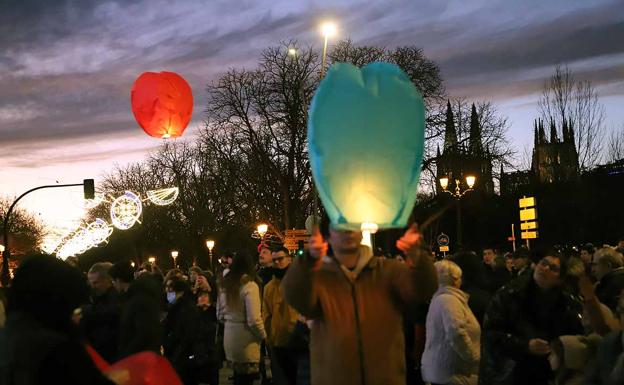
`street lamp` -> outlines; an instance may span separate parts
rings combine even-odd
[[[295,57],[297,54],[297,49],[295,48],[289,48],[288,50],[288,54],[291,56]]]
[[[215,245],[215,241],[213,240],[207,240],[206,243],[206,245],[209,250],[209,255],[210,269],[213,270],[213,256],[212,251]]]
[[[262,223],[257,226],[257,231],[262,240],[268,231],[268,225],[263,223]]]
[[[459,179],[455,179],[455,187],[453,191],[448,189],[449,185],[449,178],[445,176],[439,179],[440,186],[442,187],[443,192],[450,194],[456,200],[457,204],[457,210],[456,225],[457,245],[461,246],[462,241],[461,222],[461,206],[460,201],[463,196],[470,191],[472,191],[476,181],[476,177],[473,175],[468,175],[465,177],[465,181],[467,188],[462,191],[461,182]]]
[[[335,24],[331,22],[324,22],[320,27],[321,33],[324,38],[324,43],[322,57],[321,75],[320,78],[323,79],[325,70],[328,41],[328,38],[334,36],[337,32],[337,28]]]
[[[174,268],[176,268],[177,267],[176,260],[179,254],[179,252],[175,250],[172,250],[171,252],[171,256],[174,262]]]
[[[148,261],[150,264],[154,264],[156,260],[156,258],[152,256],[153,257],[149,257],[148,260]]]

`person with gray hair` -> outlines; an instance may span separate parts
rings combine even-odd
[[[101,262],[93,264],[87,274],[88,282],[91,289],[90,302],[82,307],[82,316],[81,323],[88,341],[99,354],[108,361],[111,362],[117,359],[118,351],[117,345],[119,333],[120,311],[120,306],[119,295],[113,286],[111,277],[109,273],[110,269],[113,265],[109,262]]]
[[[624,263],[622,254],[610,247],[605,247],[596,251],[594,255],[594,262],[592,268],[593,274],[598,280],[596,287],[596,295],[600,301],[606,305],[614,312],[616,312],[617,303],[620,296],[620,292],[624,289]]]
[[[468,306],[468,295],[460,289],[462,281],[462,271],[456,263],[448,260],[442,260],[434,264],[438,277],[439,287],[432,299],[426,321],[426,344],[421,363],[423,380],[432,384],[477,384],[480,356],[480,341],[481,331],[479,323]]]

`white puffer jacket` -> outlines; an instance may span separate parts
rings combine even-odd
[[[434,383],[445,384],[476,384],[480,357],[480,340],[481,330],[478,322],[468,306],[468,295],[459,289],[449,286],[440,286],[433,297],[426,320],[426,344],[421,363],[423,380]]]

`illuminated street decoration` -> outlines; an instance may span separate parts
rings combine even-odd
[[[180,190],[176,187],[171,188],[167,188],[158,190],[151,190],[147,192],[147,194],[149,201],[157,205],[162,206],[169,205],[177,199]]]
[[[104,220],[98,217],[95,221],[90,223],[87,227],[87,231],[90,238],[92,247],[95,247],[108,241],[108,237],[113,233],[113,228]]]
[[[96,207],[100,204],[105,201],[105,199],[103,195],[98,193],[96,193],[94,199],[83,199],[83,207],[86,209],[91,209]]]
[[[138,221],[142,211],[142,203],[139,196],[127,190],[123,195],[115,199],[111,204],[110,213],[112,224],[117,228],[121,230],[126,230],[130,228]]]

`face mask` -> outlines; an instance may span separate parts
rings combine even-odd
[[[174,292],[167,292],[167,301],[169,304],[173,304],[176,298],[176,293]]]

